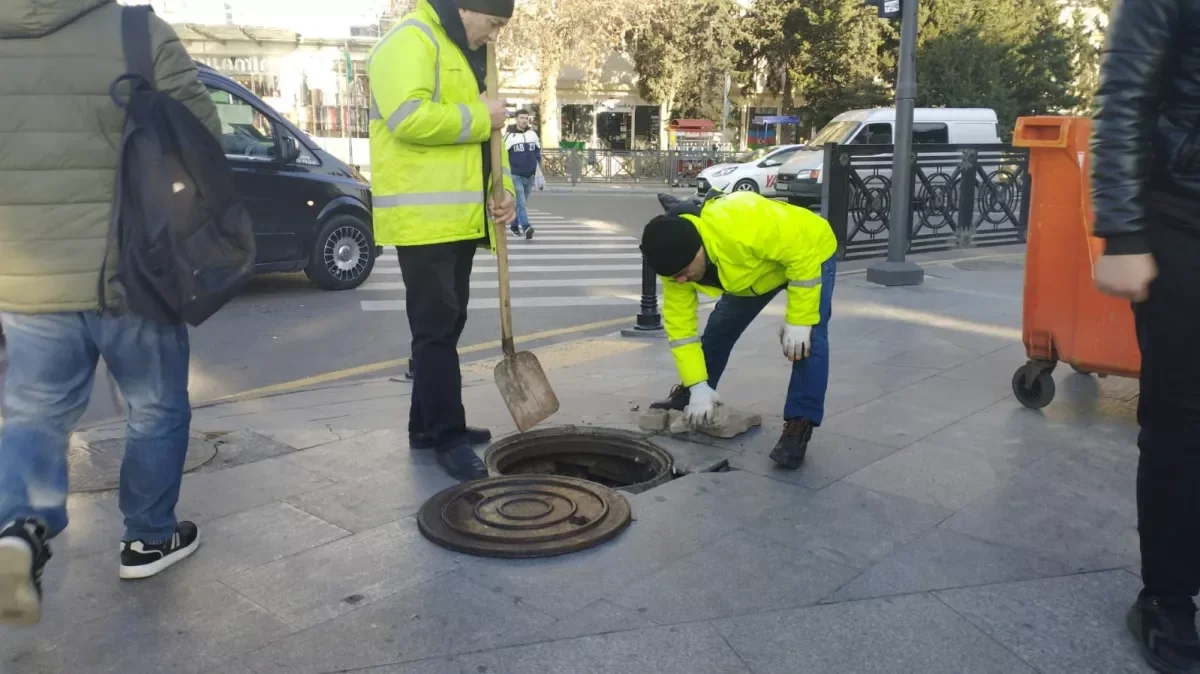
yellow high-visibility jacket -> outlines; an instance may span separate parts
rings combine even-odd
[[[411,246],[479,239],[487,232],[482,144],[491,138],[490,114],[480,97],[477,81],[462,50],[448,37],[434,8],[425,0],[420,0],[414,12],[406,16],[372,50],[368,67],[371,84],[370,139],[375,241],[380,245]],[[506,190],[515,195],[506,155],[502,167],[492,167],[493,175],[502,174]],[[490,237],[494,248],[495,232]]]
[[[689,387],[709,379],[700,339],[698,313],[700,292],[713,298],[728,293],[738,296],[762,295],[787,284],[787,323],[794,325],[812,326],[819,323],[823,264],[837,252],[837,240],[828,222],[810,211],[766,198],[751,192],[737,192],[711,200],[705,204],[699,217],[687,214],[681,216],[696,224],[708,259],[717,266],[719,280],[724,290],[695,283],[678,283],[664,276],[664,321],[670,347],[684,385]]]

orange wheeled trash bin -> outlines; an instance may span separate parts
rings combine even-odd
[[[1030,148],[1029,168],[1032,181],[1024,289],[1023,340],[1029,360],[1013,376],[1012,385],[1015,396],[1025,406],[1039,410],[1054,400],[1055,388],[1052,372],[1061,360],[1083,374],[1137,377],[1141,369],[1132,309],[1128,302],[1100,294],[1092,284],[1092,264],[1104,251],[1104,241],[1091,235],[1094,221],[1090,194],[1089,163],[1090,118],[1045,116],[1018,119],[1013,145]]]

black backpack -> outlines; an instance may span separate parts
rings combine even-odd
[[[128,72],[110,86],[110,96],[126,114],[119,154],[109,248],[115,235],[119,254],[114,288],[122,299],[123,309],[159,323],[199,325],[235,296],[254,273],[255,247],[251,221],[238,194],[222,146],[203,123],[179,101],[156,89],[151,50],[148,7],[125,7],[122,14],[122,35]],[[105,295],[108,271],[107,255],[101,273],[100,299],[102,310],[107,310]]]

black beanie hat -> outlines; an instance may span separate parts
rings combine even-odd
[[[703,246],[701,237],[695,225],[684,217],[669,215],[661,215],[650,221],[645,227],[640,248],[648,264],[656,274],[666,277],[672,277],[680,273],[694,260],[697,253]]]
[[[472,11],[484,14],[508,19],[512,17],[514,10],[514,4],[515,0],[457,0],[457,4],[460,9]]]

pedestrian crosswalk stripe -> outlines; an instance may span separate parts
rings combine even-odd
[[[632,286],[636,287],[641,285],[640,277],[627,276],[622,278],[583,278],[561,279],[514,279],[510,281],[510,287],[515,288],[589,287],[594,288]],[[404,282],[369,282],[360,287],[362,290],[389,291],[396,291],[405,290]],[[498,280],[470,281],[470,289],[499,289]]]
[[[513,266],[509,268],[510,273],[516,274],[529,273],[562,273],[566,272],[585,273],[623,271],[641,271],[642,267],[640,264],[618,264],[614,265],[525,265]],[[389,275],[398,275],[402,272],[398,266],[378,266],[373,270],[372,279],[376,274]],[[497,267],[485,267],[475,266],[472,271],[476,273],[497,273]],[[368,279],[367,286],[371,283]]]
[[[516,308],[556,308],[582,306],[614,306],[635,305],[641,298],[627,295],[618,296],[568,296],[546,297],[516,297],[511,299],[511,307]],[[381,301],[361,301],[362,311],[405,311],[406,305],[405,300],[385,300]],[[469,303],[469,309],[499,309],[499,298],[472,298]]]

